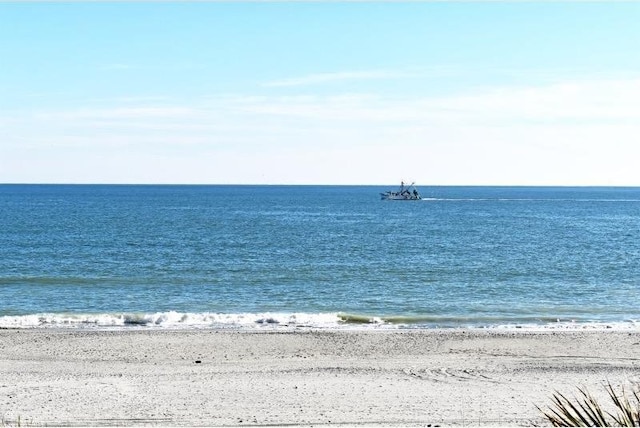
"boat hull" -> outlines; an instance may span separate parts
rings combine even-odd
[[[413,195],[404,195],[392,194],[380,193],[382,201],[383,200],[418,200],[422,199],[418,196]]]

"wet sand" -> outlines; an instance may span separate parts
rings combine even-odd
[[[71,425],[94,426],[114,425],[213,426],[290,425],[303,426],[343,425],[390,426],[548,425],[535,406],[547,406],[554,390],[572,394],[577,386],[585,386],[597,396],[605,396],[601,386],[607,382],[617,385],[640,381],[640,331],[552,331],[536,332],[512,330],[324,331],[237,331],[211,330],[193,331],[8,329],[0,331],[0,425]]]

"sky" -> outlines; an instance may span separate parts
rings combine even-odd
[[[187,184],[396,184],[403,180],[423,185],[597,185],[640,186],[640,2],[487,1],[359,2],[319,1],[257,2],[0,2],[0,183],[164,183]]]

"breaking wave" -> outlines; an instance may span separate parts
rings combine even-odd
[[[620,322],[586,321],[553,319],[506,319],[494,318],[476,319],[449,317],[415,316],[371,316],[362,314],[338,313],[198,313],[169,312],[144,313],[88,314],[50,313],[0,316],[0,329],[53,328],[106,328],[211,329],[280,329],[285,328],[348,329],[447,328],[501,329],[546,330],[608,329],[619,330],[640,330],[640,320],[631,320]]]
[[[58,327],[123,327],[192,328],[219,328],[230,327],[243,328],[267,326],[316,327],[333,327],[339,325],[339,318],[337,314],[276,313],[241,313],[233,314],[211,313],[181,313],[173,311],[168,312],[146,313],[90,314],[39,314],[15,316],[0,316],[0,328],[35,328]]]

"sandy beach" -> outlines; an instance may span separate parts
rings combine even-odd
[[[480,330],[358,331],[193,331],[8,329],[0,331],[0,424],[109,426],[114,425],[224,426],[296,425],[300,426],[345,425],[390,426],[548,425],[535,406],[546,406],[555,389],[572,394],[577,386],[586,386],[596,395],[604,395],[602,385],[608,381],[615,385],[640,381],[640,331],[547,331],[543,332]]]

